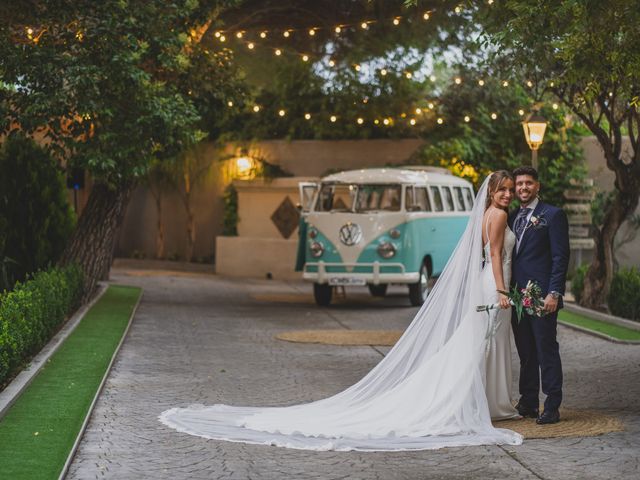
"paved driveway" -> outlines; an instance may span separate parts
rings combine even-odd
[[[640,346],[615,344],[561,327],[560,338],[565,374],[565,407],[595,409],[618,416],[625,422],[626,431],[597,437],[530,440],[517,447],[486,446],[397,453],[312,452],[213,441],[178,433],[160,424],[155,417],[167,408],[195,403],[224,403],[242,405],[283,405],[318,399],[336,393],[357,381],[375,365],[388,349],[367,347],[345,347],[288,343],[273,339],[278,332],[306,328],[405,329],[417,309],[408,306],[403,289],[393,290],[388,298],[374,300],[363,290],[350,290],[348,300],[325,310],[312,304],[310,286],[301,282],[238,280],[209,275],[114,270],[112,281],[144,287],[144,297],[97,405],[67,478],[78,479],[316,479],[581,479],[640,478]]]

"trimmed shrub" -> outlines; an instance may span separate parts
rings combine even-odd
[[[583,264],[576,269],[571,280],[571,291],[575,298],[576,303],[580,303],[581,299],[582,292],[584,287],[584,281],[589,265],[587,264]]]
[[[55,262],[63,250],[75,224],[75,216],[67,199],[63,172],[49,154],[32,140],[21,134],[14,134],[5,140],[0,151],[0,260],[4,260],[2,267],[6,277],[12,280],[23,281],[30,273],[46,268]]]
[[[64,321],[77,308],[82,293],[83,279],[81,270],[77,265],[63,268],[55,268],[37,273],[30,279],[23,283],[17,283],[12,291],[0,295],[0,387],[35,354],[39,351],[56,332]]]
[[[617,272],[613,277],[608,299],[608,306],[612,314],[625,318],[633,320],[640,321],[640,270],[634,267],[629,268],[624,268]]]

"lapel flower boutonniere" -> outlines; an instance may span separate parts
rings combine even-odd
[[[529,226],[534,229],[534,230],[542,227],[547,225],[546,219],[544,217],[544,212],[539,213],[541,214],[536,215],[532,215],[529,220]]]

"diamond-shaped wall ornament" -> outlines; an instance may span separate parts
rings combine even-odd
[[[298,226],[300,217],[300,213],[288,196],[280,203],[280,204],[271,217],[271,219],[281,234],[286,239],[288,239]]]

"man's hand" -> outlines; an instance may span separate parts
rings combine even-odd
[[[553,296],[554,295],[548,294],[544,300],[544,309],[546,313],[553,313],[557,310],[558,306],[558,299]]]

